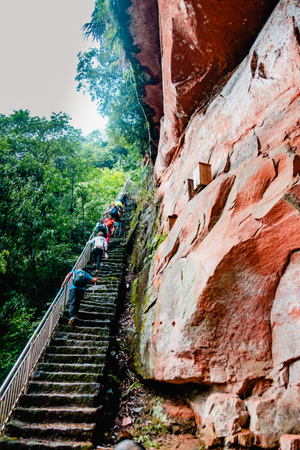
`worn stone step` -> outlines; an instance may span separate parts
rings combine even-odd
[[[117,271],[120,271],[120,266],[123,266],[125,262],[126,258],[125,259],[126,253],[124,252],[113,252],[115,253],[110,253],[107,260],[101,262],[101,268],[109,268],[113,269]],[[92,271],[94,267],[91,262],[88,266]]]
[[[45,352],[45,354],[61,354],[59,355],[67,354],[72,355],[70,354],[84,355],[105,354],[107,350],[107,345],[102,344],[101,342],[101,347],[100,345],[96,346],[76,346],[76,347],[66,345],[62,346],[56,346],[52,345],[48,346]]]
[[[102,337],[100,341],[94,340],[80,340],[80,336],[79,335],[79,339],[73,340],[75,339],[68,339],[52,338],[50,345],[53,346],[60,347],[58,346],[79,347],[91,347],[99,345],[100,347],[107,344],[109,341],[109,336],[105,337]]]
[[[76,328],[84,327],[88,327],[85,330],[86,332],[96,328],[100,328],[100,327],[109,325],[112,319],[108,318],[100,318],[91,322],[90,326],[87,322],[88,321],[81,320],[79,316],[77,321],[72,325],[73,330],[77,332]],[[68,319],[66,315],[63,315],[59,320],[59,324],[68,326],[70,328],[68,324]]]
[[[82,301],[81,304],[81,308],[79,312],[79,315],[88,313],[107,314],[112,313],[114,314],[116,310],[116,303],[109,305],[105,305],[101,302],[92,302]]]
[[[57,450],[70,450],[74,449],[79,450],[88,450],[93,448],[93,443],[88,441],[84,442],[66,441],[63,442],[37,439],[28,439],[3,437],[0,440],[0,449],[3,450],[50,450],[48,449]]]
[[[89,341],[91,340],[96,342],[100,341],[105,338],[109,337],[110,329],[108,326],[101,328],[97,330],[89,330],[89,332],[78,332],[76,333],[74,329],[76,327],[64,326],[59,326],[57,330],[54,334],[53,339],[66,339],[84,341]]]
[[[120,266],[122,267],[124,264],[126,260],[125,256],[127,255],[125,253],[117,252],[113,253],[115,254],[111,254],[109,255],[109,259],[104,263],[101,262],[101,268],[109,268],[113,269],[117,271],[120,271]],[[94,270],[94,267],[91,262],[91,265],[87,266],[92,270]]]
[[[98,277],[98,280],[95,286],[89,286],[86,290],[87,293],[93,292],[91,293],[106,291],[113,291],[118,290],[120,281],[118,280],[108,280],[107,277],[107,273],[105,277],[106,278],[101,278],[101,273]]]
[[[106,302],[115,301],[116,296],[118,295],[118,291],[114,289],[112,292],[107,289],[107,286],[96,285],[94,290],[86,291],[83,301],[89,299],[92,295],[93,299],[96,295],[98,299],[99,299],[105,303]]]
[[[102,364],[96,363],[89,364],[85,363],[84,365],[81,363],[75,363],[71,364],[63,363],[60,364],[51,362],[39,362],[36,368],[36,372],[37,371],[52,373],[60,372],[73,373],[90,373],[99,374],[103,371],[105,366],[104,361]]]
[[[27,408],[17,407],[14,411],[13,418],[18,419],[22,421],[26,421],[30,423],[39,422],[42,416],[43,422],[70,422],[79,423],[77,422],[91,423],[95,422],[99,411],[98,408],[92,408],[88,407],[84,408],[76,407],[61,407],[57,408],[53,407],[45,408]]]
[[[85,382],[59,382],[37,381],[31,381],[28,385],[28,389],[27,394],[38,393],[46,393],[50,394],[63,393],[74,393],[78,394],[80,393],[89,394],[93,394],[98,395],[100,388],[100,384],[95,382],[91,383]]]
[[[125,263],[125,254],[124,256],[120,255],[114,255],[109,262],[107,261],[105,265],[104,263],[101,267],[104,269],[102,270],[109,270],[114,271],[118,273],[120,273]]]
[[[81,306],[83,310],[85,310],[90,307],[94,307],[98,309],[100,308],[100,309],[104,311],[107,310],[114,310],[116,306],[118,295],[115,294],[109,297],[105,295],[101,294],[97,293],[99,294],[93,294],[86,296],[82,302]]]
[[[43,358],[44,362],[48,362],[62,364],[74,364],[78,363],[83,364],[100,364],[104,362],[107,355],[103,354],[84,355],[82,354],[60,354],[46,353]]]
[[[106,312],[115,312],[117,307],[118,301],[117,302],[118,297],[117,295],[114,300],[115,301],[105,302],[95,296],[86,299],[83,301],[81,306],[82,308],[79,312],[80,314],[80,311],[89,312],[99,312],[97,311]]]
[[[116,307],[117,306],[111,307],[106,307],[100,304],[97,305],[96,303],[92,304],[87,304],[83,302],[82,301],[81,307],[83,308],[79,310],[78,315],[78,319],[81,320],[96,320],[101,321],[114,318]],[[63,318],[68,320],[68,316],[69,316],[68,312],[64,312]]]
[[[102,260],[101,264],[104,266],[108,267],[111,266],[116,266],[117,263],[119,263],[123,264],[123,262],[125,259],[126,253],[125,249],[116,249],[108,252],[108,259],[106,260]]]
[[[100,291],[104,288],[113,288],[117,288],[119,287],[120,279],[122,279],[118,276],[115,277],[112,271],[103,271],[103,272],[96,274],[98,281],[94,284],[92,285],[88,285],[85,292],[89,293],[90,292]],[[95,274],[93,273],[90,275],[94,276]],[[110,279],[107,277],[111,276],[112,278]]]
[[[121,272],[121,269],[123,267],[125,260],[125,258],[124,257],[115,255],[115,256],[111,258],[110,262],[106,262],[105,264],[101,264],[101,268],[104,270],[109,270],[107,269],[113,270],[117,272]],[[121,268],[120,267],[121,265]]]
[[[119,283],[113,285],[109,284],[99,284],[95,286],[95,289],[90,288],[92,289],[86,291],[87,295],[92,294],[107,294],[112,295],[118,292],[119,288]]]
[[[75,323],[76,325],[77,326],[86,329],[90,327],[96,327],[101,323],[102,323],[104,319],[100,320],[102,319],[93,318],[95,319],[87,319],[79,317],[78,318]],[[113,320],[115,316],[116,315],[111,315],[105,319],[108,322],[106,323],[111,323]]]
[[[102,326],[92,327],[87,330],[85,330],[80,326],[73,325],[72,327],[63,323],[58,325],[58,331],[70,333],[68,334],[71,335],[79,335],[82,333],[90,335],[94,335],[98,336],[107,335],[108,332],[109,334],[110,326],[110,321],[106,320],[104,325]]]
[[[125,249],[123,250],[117,250],[109,252],[108,253],[108,258],[109,259],[105,260],[102,259],[101,263],[101,267],[111,267],[117,270],[119,269],[118,265],[120,264],[123,265],[125,260],[126,260],[126,253]],[[92,261],[91,260],[87,267],[93,268]]]
[[[113,319],[115,315],[115,311],[105,311],[101,310],[95,311],[88,310],[90,311],[84,310],[80,310],[78,316],[80,320],[92,320],[92,321],[96,320]]]
[[[86,294],[84,300],[83,298],[83,302],[87,303],[89,305],[101,306],[106,307],[115,307],[118,296],[118,293],[114,293],[109,295],[106,293],[95,292],[97,293],[92,293]]]
[[[105,273],[116,273],[116,276],[120,277],[121,279],[122,275],[122,270],[124,265],[124,261],[118,260],[116,260],[113,264],[101,265],[100,269],[97,270],[99,271],[96,275],[98,278]],[[93,268],[95,267],[91,267],[91,274],[93,274],[94,275],[96,269]],[[103,278],[103,282],[105,282],[104,276]]]
[[[91,272],[91,276],[96,276],[98,279],[96,286],[101,286],[112,287],[110,286],[118,287],[122,280],[122,272],[117,272],[113,270],[109,269],[105,270],[101,270],[99,273]],[[94,289],[92,286],[86,291],[88,292]]]
[[[61,422],[63,423],[34,423],[22,422],[18,420],[12,420],[7,425],[7,431],[9,435],[17,437],[28,438],[28,437],[40,439],[48,439],[53,441],[60,440],[71,440],[84,442],[86,440],[91,440],[92,438],[95,425],[94,423],[78,423],[72,424]]]
[[[64,406],[73,406],[95,407],[95,394],[79,394],[73,393],[69,394],[65,393],[59,394],[34,393],[32,394],[24,394],[20,397],[19,404],[20,407],[42,407],[51,406],[55,407]]]
[[[61,382],[89,382],[94,383],[98,381],[99,375],[98,373],[94,373],[66,372],[62,372],[54,371],[56,372],[35,371],[32,376],[32,380],[36,381]]]
[[[105,270],[105,269],[97,273],[93,272],[91,274],[92,276],[96,276],[98,279],[96,286],[101,286],[112,287],[110,286],[118,287],[122,280],[122,272],[118,272],[114,270],[109,269]],[[86,290],[88,291],[93,290],[93,287],[90,288]]]
[[[107,318],[108,314],[105,319],[101,319],[96,318],[92,319],[85,319],[78,316],[71,327],[75,326],[78,328],[88,329],[98,327],[102,324],[104,320],[105,320],[106,324],[111,324],[112,320],[114,319],[114,315],[109,315],[111,316]],[[68,319],[67,317],[63,317],[59,320],[61,324],[66,324],[68,323]]]

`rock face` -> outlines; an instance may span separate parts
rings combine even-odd
[[[235,68],[247,54],[262,25],[268,17],[277,0],[261,1],[253,1],[225,0],[221,1],[209,0],[190,0],[180,1],[158,0],[159,8],[162,60],[164,104],[164,114],[162,132],[166,136],[160,142],[158,155],[160,170],[166,168],[178,147],[178,139],[188,122],[193,112],[205,104],[212,97],[212,88],[218,91],[218,86],[223,83],[222,77]]]
[[[163,132],[168,135],[169,144],[167,152],[160,140],[159,164],[167,166],[177,146],[177,140],[187,124],[192,113],[210,99],[212,88],[218,90],[219,85],[223,83],[221,79],[237,66],[246,55],[258,32],[278,0],[250,0],[243,2],[236,0],[200,0],[171,1],[167,0],[119,0],[115,3],[124,40],[126,54],[134,69],[138,96],[149,123],[150,142],[152,146],[152,155],[156,155],[161,118],[164,114]]]
[[[165,382],[177,383],[196,382],[210,390],[191,402],[204,444],[213,445],[225,440],[226,444],[257,445],[266,448],[278,446],[281,434],[300,434],[300,283],[300,130],[299,117],[300,95],[300,6],[298,0],[282,0],[275,9],[244,60],[236,69],[220,92],[203,108],[203,101],[214,82],[227,70],[235,67],[238,56],[229,62],[222,49],[214,54],[219,42],[228,43],[225,30],[232,37],[237,23],[229,27],[229,16],[237,5],[233,2],[170,2],[160,0],[159,5],[162,43],[165,113],[155,171],[161,208],[159,234],[169,234],[158,248],[149,271],[146,294],[140,300],[139,356],[141,373],[146,377]],[[199,162],[211,164],[212,182],[199,192],[191,192],[189,179],[193,179],[193,170]],[[231,13],[216,16],[225,25],[216,36],[209,29],[209,20],[223,3]],[[177,64],[183,56],[186,63],[183,70]],[[203,42],[199,48],[190,47],[201,38]],[[200,48],[205,55],[212,54],[211,62],[201,54]],[[243,14],[237,16],[241,28]],[[188,22],[195,27],[186,29]],[[263,11],[258,7],[258,17]]]

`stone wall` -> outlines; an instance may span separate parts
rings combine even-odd
[[[209,101],[196,107],[196,95],[192,106],[182,114],[182,105],[178,99],[172,69],[176,55],[169,50],[198,41],[195,34],[185,35],[185,22],[197,22],[190,1],[171,3],[186,9],[186,15],[168,12],[167,2],[159,1],[163,62],[164,110],[158,156],[155,166],[157,193],[160,204],[158,234],[168,236],[159,246],[144,281],[145,288],[139,302],[139,369],[141,374],[154,380],[172,383],[195,382],[204,387],[205,393],[197,395],[191,402],[204,445],[212,445],[222,442],[247,446],[256,445],[266,448],[278,446],[280,436],[286,433],[300,433],[300,213],[300,94],[300,6],[298,0],[283,0],[276,7],[245,58],[235,69],[219,92],[204,84],[205,97],[210,91]],[[198,192],[190,192],[188,180],[193,178],[193,170],[199,162],[211,165],[212,181]],[[196,50],[184,51],[188,61],[185,68],[192,68]],[[207,8],[219,2],[199,2]],[[173,24],[172,33],[167,32],[169,22]]]

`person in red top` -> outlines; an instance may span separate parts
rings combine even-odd
[[[108,233],[106,239],[107,243],[109,243],[109,241],[110,237],[114,230],[115,226],[115,222],[112,218],[110,214],[107,219],[106,219],[104,223],[105,223],[108,229]]]

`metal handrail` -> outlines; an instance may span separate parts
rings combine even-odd
[[[21,395],[25,390],[28,384],[29,379],[41,355],[51,338],[58,321],[69,299],[69,293],[72,282],[71,277],[66,284],[64,289],[61,288],[30,339],[16,362],[2,385],[0,389],[0,435],[2,434],[6,424],[11,414]],[[90,258],[91,247],[88,241],[72,270],[76,270],[77,267],[85,267]],[[125,192],[131,176],[129,176],[119,194],[120,197],[124,191]]]

